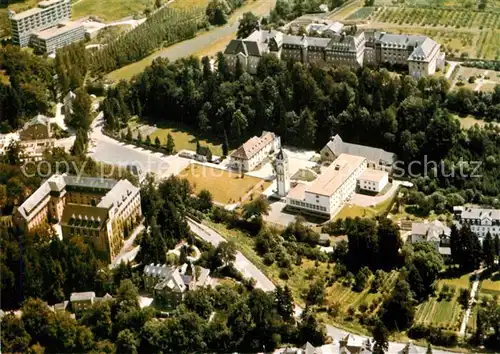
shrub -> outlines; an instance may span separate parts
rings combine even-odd
[[[282,269],[279,274],[279,278],[283,280],[288,280],[290,276],[289,271],[286,269]]]
[[[269,266],[273,264],[275,260],[275,258],[274,254],[270,253],[268,253],[263,257],[263,261],[266,266]]]

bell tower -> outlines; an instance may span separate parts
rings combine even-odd
[[[288,163],[288,157],[281,148],[276,157],[275,164],[275,168],[277,179],[277,191],[279,196],[282,197],[286,196],[290,188],[289,168]]]

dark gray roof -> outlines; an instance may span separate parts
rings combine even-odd
[[[289,45],[302,46],[306,45],[308,38],[304,36],[286,35],[284,35],[283,38],[283,44]]]
[[[490,209],[480,208],[468,207],[464,207],[464,210],[463,210],[461,215],[462,219],[478,219],[489,218],[493,220],[500,220],[500,209]]]
[[[309,37],[308,37],[307,40],[307,46],[310,47],[314,46],[315,47],[321,47],[326,48],[326,47],[332,39],[330,38]]]
[[[241,40],[237,39],[235,39],[230,41],[230,42],[227,46],[224,52],[224,54],[231,54],[236,55],[234,54],[242,53],[246,55],[248,55],[247,50],[245,43]]]
[[[388,152],[382,149],[361,145],[343,142],[340,136],[337,134],[327,143],[326,147],[331,150],[334,155],[338,156],[343,153],[358,156],[365,157],[369,161],[389,165],[393,163],[395,159],[395,154],[391,152]]]
[[[438,45],[435,41],[430,38],[426,37],[424,41],[414,49],[409,58],[409,60],[424,61],[429,61],[429,57],[432,52],[437,45],[438,47]]]
[[[247,54],[251,56],[262,56],[261,51],[257,42],[253,41],[244,41],[244,44],[246,48]]]

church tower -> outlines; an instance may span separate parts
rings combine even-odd
[[[275,167],[277,178],[277,189],[279,197],[284,197],[288,192],[290,188],[289,168],[288,163],[288,157],[281,148],[276,157],[275,163]]]

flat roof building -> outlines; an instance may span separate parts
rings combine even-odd
[[[32,34],[31,41],[32,46],[42,53],[47,53],[51,54],[55,53],[57,49],[64,47],[72,43],[86,39],[85,38],[85,28],[83,24],[79,22],[68,22],[66,23],[61,23],[54,27],[38,32]]]
[[[9,17],[11,24],[12,42],[22,47],[29,46],[31,35],[36,32],[52,27],[64,20],[69,20],[71,16],[71,0],[47,0],[45,1],[39,2],[37,7],[28,10],[17,14],[13,11],[9,11]]]
[[[357,178],[366,170],[367,164],[366,157],[342,154],[324,171],[319,175],[317,179],[310,184],[298,184],[290,190],[287,196],[287,205],[293,208],[301,209],[310,213],[317,214],[329,218],[331,218],[355,192],[357,185]]]

